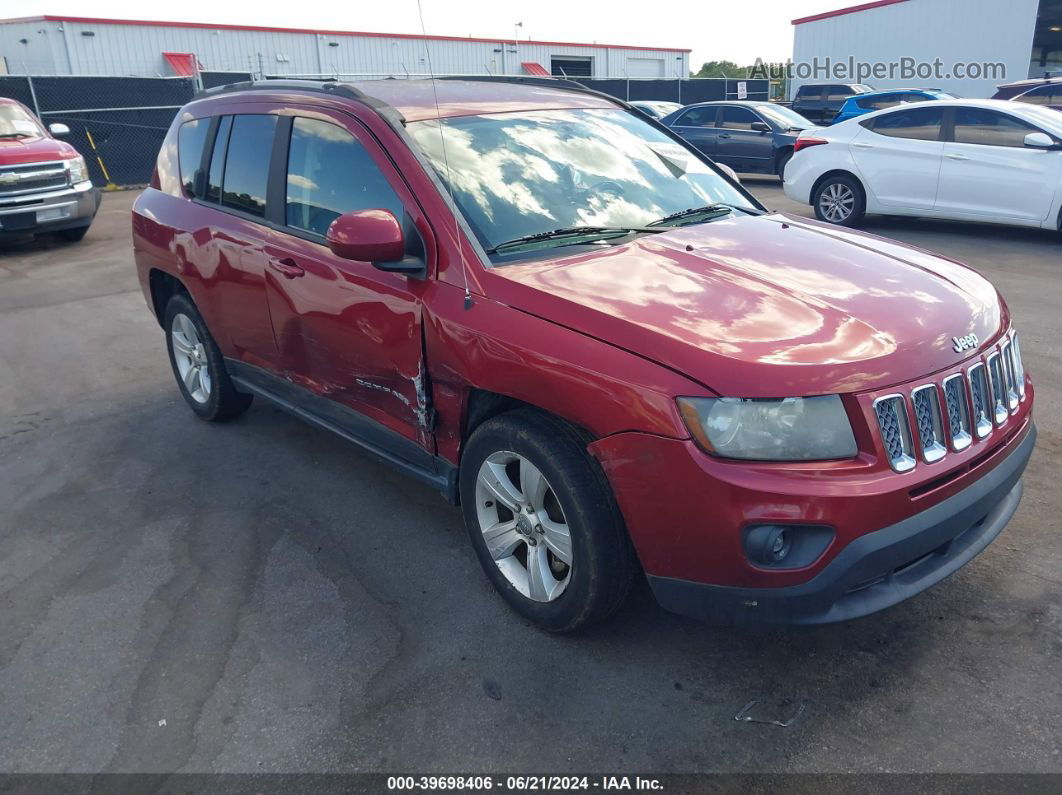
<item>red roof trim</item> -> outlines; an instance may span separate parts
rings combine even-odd
[[[909,1],[907,0],[875,0],[875,2],[871,2],[805,17],[792,20],[792,25],[798,25],[873,9]]]
[[[144,26],[178,27],[203,29],[334,35],[351,35],[382,38],[417,39],[487,43],[501,43],[513,41],[504,37],[493,38],[387,33],[326,29],[291,28],[213,23],[116,19],[64,16],[44,15],[35,17],[0,19],[0,24],[7,22],[41,21]],[[628,49],[685,53],[691,52],[691,48],[656,47],[643,45],[629,45],[598,43],[584,43],[527,39],[519,43],[574,47]]]
[[[537,76],[551,76],[549,72],[538,62],[523,62],[521,65],[526,74]]]

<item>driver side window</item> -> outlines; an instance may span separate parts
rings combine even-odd
[[[339,215],[356,210],[373,209],[388,209],[399,219],[403,218],[404,209],[400,200],[370,155],[351,133],[336,124],[315,119],[298,117],[294,120],[291,133],[286,180],[285,218],[288,226],[318,235],[324,236],[331,222]]]

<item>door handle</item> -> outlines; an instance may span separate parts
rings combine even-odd
[[[726,133],[721,133],[718,137],[722,139],[728,139],[732,136],[731,135]]]
[[[945,156],[949,159],[960,161],[967,161],[971,158],[960,154],[950,153]]]
[[[285,278],[292,279],[303,276],[305,272],[303,268],[296,264],[294,260],[289,257],[281,258],[270,257],[268,267],[284,276]]]
[[[856,142],[852,144],[852,148],[865,149],[870,149],[875,148],[873,144],[862,142]]]

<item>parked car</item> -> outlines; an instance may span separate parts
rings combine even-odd
[[[794,143],[800,131],[813,127],[812,123],[790,109],[760,101],[717,101],[690,105],[660,120],[703,153],[739,172],[775,174],[781,176],[793,150]]]
[[[955,96],[937,89],[892,89],[872,92],[853,96],[846,100],[837,115],[831,122],[835,124],[877,110],[887,109],[901,104],[922,102],[943,99],[955,99]]]
[[[802,136],[785,176],[785,193],[792,199],[812,205],[819,220],[847,226],[858,225],[866,212],[986,222],[1059,229],[1062,221],[1062,114],[1042,107],[995,100],[946,100],[880,111]]]
[[[873,92],[873,88],[864,84],[832,84],[804,84],[799,87],[791,106],[793,111],[808,119],[818,126],[825,126],[831,123],[850,96]]]
[[[813,221],[771,214],[683,140],[608,98],[567,83],[394,80],[345,84],[273,80],[209,91],[180,110],[166,136],[151,185],[135,200],[132,216],[135,261],[145,297],[161,326],[179,391],[202,420],[232,419],[259,397],[344,438],[459,503],[476,554],[497,592],[523,617],[551,631],[571,631],[607,616],[621,603],[634,576],[644,572],[663,607],[713,621],[760,624],[833,622],[874,613],[922,591],[966,564],[1002,531],[1019,504],[1021,476],[1034,444],[1033,393],[1006,305],[985,278],[947,259],[856,233],[837,235]],[[424,577],[446,577],[462,588],[460,560],[444,560]],[[410,528],[393,543],[410,544],[432,528]]]
[[[99,191],[91,182],[85,160],[73,146],[56,138],[69,132],[67,125],[56,123],[46,128],[30,110],[16,100],[0,97],[0,239],[52,232],[69,241],[80,241],[88,230],[99,207]]]
[[[684,106],[681,103],[664,101],[633,101],[629,103],[634,107],[652,118],[661,119]]]
[[[993,99],[1009,100],[1029,104],[1046,106],[1056,110],[1062,110],[1062,76],[1058,76],[1016,82],[999,86],[997,92],[993,95]]]

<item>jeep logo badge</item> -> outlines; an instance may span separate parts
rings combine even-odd
[[[969,334],[962,337],[952,337],[954,352],[961,353],[969,349],[975,348],[978,344],[979,340],[976,334]]]

